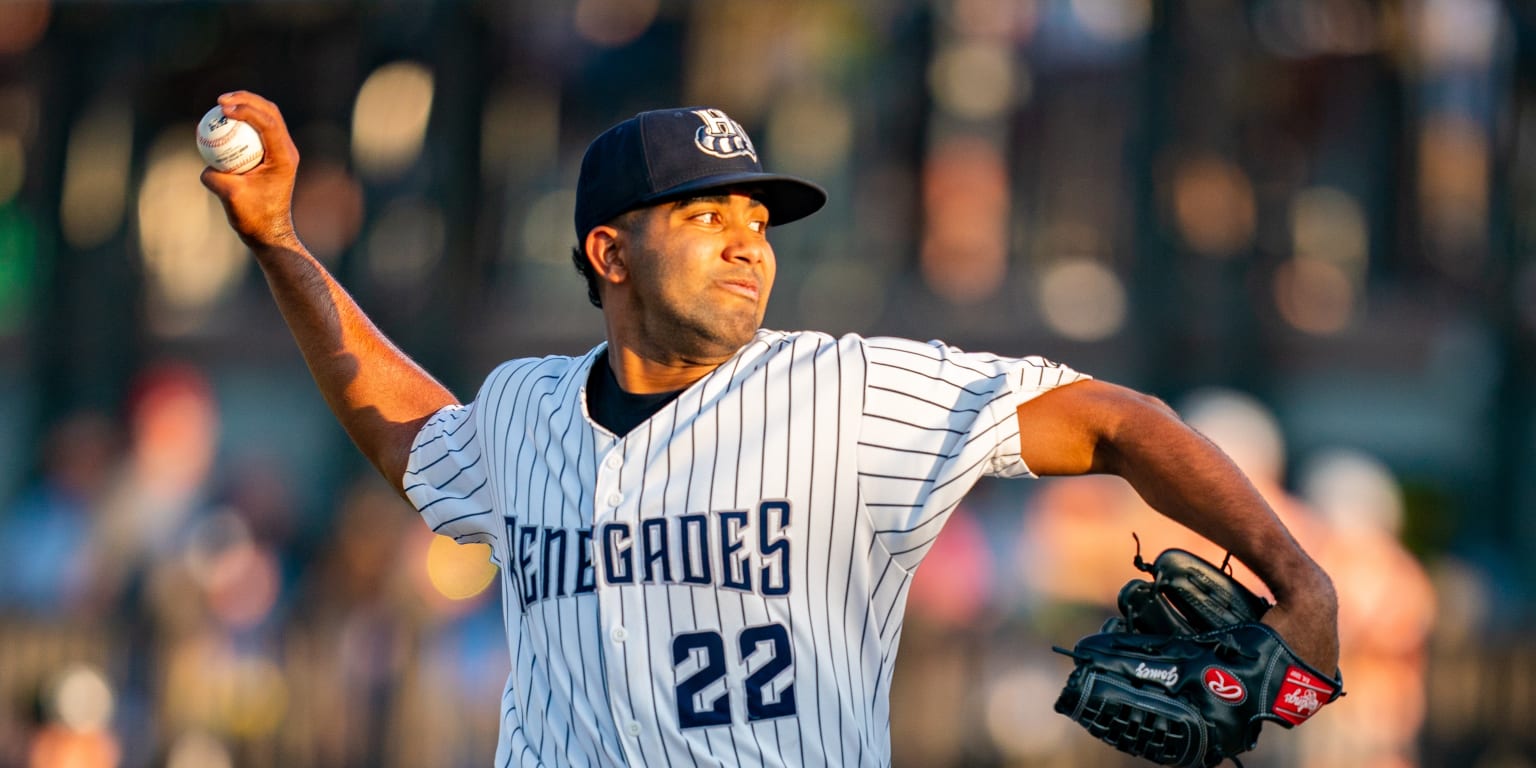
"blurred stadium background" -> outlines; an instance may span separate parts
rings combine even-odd
[[[95,3],[0,1],[0,766],[479,766],[490,761],[505,653],[491,567],[481,551],[435,539],[366,467],[324,408],[250,260],[199,183],[193,123],[226,89],[254,89],[281,104],[303,154],[296,218],[302,236],[397,341],[466,398],[494,364],[511,356],[585,350],[602,331],[568,262],[574,178],[584,144],[604,126],[643,109],[700,102],[723,107],[748,127],[771,167],[819,179],[833,194],[826,212],[773,235],[782,267],[769,326],[912,336],[1007,354],[1040,353],[1165,398],[1237,457],[1341,584],[1348,697],[1301,731],[1267,736],[1250,765],[1536,767],[1536,557],[1536,8],[1520,0],[980,0]],[[1181,544],[1216,557],[1141,506],[1120,483],[1091,478],[981,485],[918,575],[898,669],[892,730],[898,766],[1121,766],[1121,761],[1049,709],[1068,664],[1047,650],[1095,629],[1130,569],[1133,529],[1151,550]]]

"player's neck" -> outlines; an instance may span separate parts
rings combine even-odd
[[[610,344],[608,352],[608,360],[616,381],[624,391],[633,394],[651,394],[685,389],[717,368],[725,359],[697,361],[675,356],[667,358],[657,355],[647,355],[632,347]]]

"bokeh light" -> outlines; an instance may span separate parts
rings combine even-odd
[[[54,686],[53,701],[54,714],[60,723],[75,731],[93,731],[108,727],[111,722],[115,704],[113,691],[101,671],[91,665],[77,664],[64,669],[58,676]]]
[[[1070,7],[1085,31],[1107,42],[1118,43],[1134,40],[1144,36],[1150,25],[1152,14],[1152,0],[1070,0]]]
[[[1336,530],[1345,535],[1365,530],[1389,533],[1395,537],[1401,533],[1404,520],[1404,499],[1402,491],[1391,471],[1379,458],[1355,449],[1335,448],[1319,452],[1310,458],[1299,473],[1301,491]]]
[[[908,611],[914,615],[937,625],[961,628],[979,623],[993,597],[996,583],[992,577],[995,567],[984,526],[963,506],[953,512],[945,525],[945,535],[935,540],[924,560],[925,569],[920,577],[914,579],[908,594]]]
[[[1277,267],[1274,280],[1275,302],[1280,316],[1293,327],[1311,334],[1328,335],[1340,332],[1350,324],[1360,303],[1369,253],[1369,234],[1363,207],[1355,197],[1340,189],[1329,187],[1313,187],[1298,192],[1291,204],[1291,233],[1293,257]]]
[[[132,111],[126,103],[107,98],[96,104],[77,121],[70,134],[60,210],[60,223],[66,242],[76,249],[89,249],[103,244],[117,232],[121,225],[127,196],[132,139]],[[188,147],[194,147],[191,131],[182,139]]]
[[[82,732],[51,724],[46,726],[35,736],[28,751],[28,768],[115,768],[121,763],[122,751],[113,735],[105,730]]]
[[[1067,257],[1046,267],[1040,279],[1037,298],[1043,319],[1053,331],[1068,339],[1087,342],[1105,339],[1117,333],[1124,325],[1127,313],[1127,303],[1125,287],[1119,277],[1102,263],[1089,258]]]
[[[1355,310],[1355,289],[1349,276],[1335,263],[1314,258],[1298,257],[1286,261],[1275,270],[1274,295],[1277,310],[1283,319],[1298,330],[1317,335],[1331,335],[1346,328]]]
[[[1292,249],[1295,256],[1328,261],[1338,265],[1352,275],[1363,274],[1369,251],[1369,234],[1363,206],[1353,195],[1334,187],[1312,187],[1296,194],[1291,207]]]
[[[1178,230],[1191,249],[1205,256],[1224,257],[1235,254],[1247,247],[1253,238],[1256,224],[1256,207],[1252,185],[1244,171],[1228,159],[1213,155],[1202,155],[1185,159],[1178,164],[1173,173],[1173,207]]]
[[[380,67],[368,76],[357,94],[352,117],[352,149],[357,168],[364,176],[381,181],[396,178],[412,166],[420,155],[425,139],[434,96],[434,80],[432,72],[422,64],[412,61],[397,61]]]
[[[655,20],[659,7],[659,0],[576,0],[574,11],[574,27],[582,38],[604,47],[617,47],[633,41],[645,32]]]
[[[246,655],[238,658],[233,666],[225,690],[219,691],[230,732],[247,738],[273,733],[282,722],[288,706],[288,688],[279,666],[269,658],[257,655]]]
[[[219,433],[220,419],[210,384],[200,370],[188,364],[169,362],[147,367],[137,377],[129,400],[130,466],[134,482],[146,501],[137,511],[146,516],[135,520],[125,513],[107,523],[132,527],[143,534],[166,533],[179,521],[176,516],[187,512],[185,506],[200,488],[212,466]]]
[[[964,36],[1009,38],[1018,41],[1028,40],[1039,24],[1040,0],[1012,0],[1008,3],[995,0],[953,0],[951,5],[953,23],[957,31]]]
[[[1500,4],[1494,0],[1421,0],[1407,4],[1410,20],[1409,31],[1427,68],[1433,70],[1453,68],[1480,68],[1487,65],[1493,54],[1499,31]]]
[[[1465,279],[1473,277],[1484,267],[1483,248],[1487,230],[1490,159],[1487,132],[1474,121],[1454,114],[1439,114],[1428,117],[1421,130],[1418,145],[1418,191],[1421,225],[1431,247],[1429,251],[1432,261],[1449,276]]]
[[[15,54],[24,52],[36,45],[47,29],[51,16],[51,3],[47,0],[6,0],[0,3],[0,54]]]
[[[1000,41],[973,40],[952,45],[938,52],[929,68],[928,82],[935,101],[946,110],[960,117],[975,120],[997,117],[1015,103],[1016,90],[1012,50]]]
[[[165,768],[234,768],[233,758],[228,749],[220,740],[203,730],[192,729],[175,738],[168,752]]]
[[[31,308],[37,273],[37,227],[31,217],[17,207],[0,205],[0,334],[13,332],[21,328]]]
[[[924,233],[920,255],[923,279],[935,293],[956,304],[972,304],[988,298],[996,292],[1006,269],[1009,204],[1009,187],[1000,152],[992,142],[976,137],[958,137],[942,140],[932,151],[923,167]]]
[[[150,299],[150,319],[155,329],[166,334],[184,334],[197,330],[221,298],[235,285],[249,263],[247,250],[228,225],[221,203],[201,185],[199,177],[206,164],[196,150],[192,125],[176,125],[165,130],[149,149],[145,162],[146,171],[138,193],[138,229],[140,249],[145,263]]]
[[[203,592],[210,612],[232,629],[250,628],[265,619],[276,603],[279,589],[279,570],[273,554],[253,541],[248,524],[232,510],[223,509],[199,520],[193,526],[185,556],[188,571]]]
[[[9,203],[21,188],[26,172],[26,159],[23,141],[17,133],[0,129],[0,208]]]
[[[364,197],[361,185],[339,164],[323,161],[307,166],[297,179],[293,207],[294,227],[314,256],[327,264],[333,264],[337,256],[355,242],[361,230],[364,214]]]
[[[486,544],[459,544],[449,537],[434,535],[427,551],[424,565],[429,581],[437,593],[451,600],[466,600],[482,593],[492,582],[498,572],[497,567],[490,560],[490,550]]]
[[[165,704],[170,722],[173,726],[202,728],[243,738],[255,738],[274,732],[289,709],[289,688],[277,664],[262,655],[241,651],[209,635],[202,635],[178,645],[167,671]]]
[[[1073,731],[1068,728],[1073,723],[1065,718],[1043,718],[1039,716],[1041,703],[1052,701],[1060,694],[1062,676],[1053,668],[1037,664],[1009,669],[991,677],[985,688],[985,729],[987,734],[1004,754],[1016,759],[1037,760],[1058,754],[1059,746]]]

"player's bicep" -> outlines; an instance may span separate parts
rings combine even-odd
[[[1115,471],[1114,437],[1120,432],[1145,419],[1166,419],[1173,413],[1158,400],[1123,387],[1098,380],[1082,380],[1053,389],[1023,403],[1017,410],[1020,432],[1020,456],[1033,473],[1041,476],[1082,474]]]

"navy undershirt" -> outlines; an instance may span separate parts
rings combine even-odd
[[[633,394],[621,389],[608,362],[607,350],[603,350],[595,360],[589,374],[587,389],[587,403],[590,417],[597,423],[622,438],[636,426],[643,422],[677,397],[682,390],[650,394]]]

